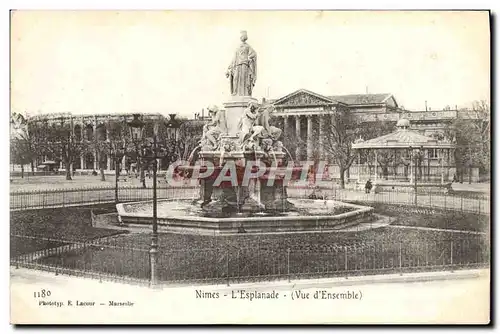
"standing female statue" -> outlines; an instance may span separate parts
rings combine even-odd
[[[252,96],[252,91],[256,81],[257,59],[257,55],[251,46],[246,43],[247,39],[248,39],[246,31],[242,31],[240,36],[241,44],[236,51],[233,59],[227,70],[226,75],[230,80],[230,85],[231,95],[236,96]]]

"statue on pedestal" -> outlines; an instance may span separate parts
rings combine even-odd
[[[256,81],[257,59],[257,55],[251,46],[246,43],[247,39],[248,39],[246,31],[242,31],[240,36],[241,44],[236,51],[232,61],[228,68],[226,75],[230,81],[230,87],[231,95],[236,96],[252,96],[252,91]]]

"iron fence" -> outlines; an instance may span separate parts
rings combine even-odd
[[[116,188],[108,186],[106,187],[95,187],[67,189],[68,188],[58,189],[10,192],[10,210],[14,211],[30,209],[36,209],[65,207],[87,205],[111,203],[116,201],[115,193]],[[137,187],[118,187],[118,198],[119,202],[127,202],[148,200],[152,200],[153,196],[153,192],[152,188]],[[165,187],[157,187],[157,199],[195,199],[198,195],[198,188],[185,186],[181,188]]]
[[[185,284],[197,282],[225,284],[254,281],[288,280],[304,278],[345,277],[364,275],[414,272],[421,271],[454,270],[466,268],[480,268],[489,266],[489,245],[483,237],[468,236],[464,238],[402,242],[398,240],[379,240],[325,245],[321,247],[295,248],[276,247],[261,245],[257,247],[234,247],[227,246],[191,249],[170,249],[164,245],[159,248],[158,267],[158,276],[160,283],[180,283]],[[85,242],[20,235],[11,235],[11,265],[16,266],[51,271],[55,273],[129,282],[148,283],[151,276],[149,247],[121,235]]]
[[[348,202],[381,203],[425,208],[449,210],[490,215],[490,197],[486,194],[468,193],[452,194],[444,194],[432,192],[426,192],[418,193],[416,197],[412,192],[394,191],[389,191],[378,193],[365,193],[364,191],[334,188],[323,188],[297,187],[293,186],[287,188],[287,193],[290,198],[306,198],[331,199]],[[67,188],[46,190],[24,191],[10,192],[10,210],[15,211],[20,210],[49,208],[111,203],[116,201],[116,188],[111,186],[101,187],[93,187],[84,188]],[[197,199],[199,195],[199,187],[195,186],[172,187],[168,186],[158,186],[157,191],[158,199]],[[153,200],[153,188],[143,188],[139,186],[118,187],[118,202],[126,202],[148,200]]]
[[[488,215],[490,214],[490,198],[489,194],[461,192],[463,193],[438,193],[430,191],[426,192],[420,192],[415,195],[413,192],[393,190],[376,193],[367,193],[362,190],[341,189],[336,187],[330,188],[318,188],[314,189],[309,187],[289,187],[287,193],[290,198],[303,198],[330,199],[347,202],[380,203],[395,205],[409,206],[417,208],[424,208],[448,210]]]

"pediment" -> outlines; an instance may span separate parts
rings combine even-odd
[[[274,102],[274,106],[307,106],[326,105],[335,103],[335,101],[321,95],[317,94],[304,90],[300,90],[281,98]]]

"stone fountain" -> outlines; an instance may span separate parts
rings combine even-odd
[[[304,178],[310,168],[293,164],[290,156],[280,139],[282,135],[282,130],[269,124],[275,107],[271,104],[259,103],[251,94],[256,82],[257,64],[257,54],[247,42],[247,32],[241,32],[240,43],[226,72],[230,85],[231,99],[223,104],[224,108],[220,109],[215,106],[208,109],[212,120],[204,126],[201,142],[192,154],[188,163],[175,166],[175,172],[185,178],[196,178],[200,186],[199,198],[193,201],[178,201],[166,200],[158,202],[158,222],[166,231],[179,231],[191,233],[226,233],[327,230],[340,229],[373,220],[373,208],[334,201],[326,199],[319,200],[289,199],[287,195],[287,185],[289,181]],[[138,202],[117,204],[120,222],[147,224],[151,222],[152,202]]]

